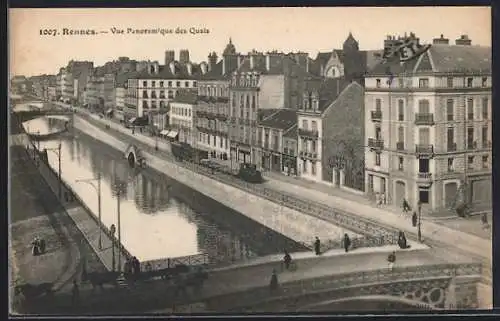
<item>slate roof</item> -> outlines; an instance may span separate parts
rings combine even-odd
[[[200,80],[226,80],[229,75],[229,73],[225,73],[227,74],[225,75],[222,74],[223,68],[223,61],[221,60],[209,71],[205,74],[201,76]]]
[[[135,72],[133,78],[136,79],[196,79],[200,78],[201,74],[201,67],[197,64],[192,64],[192,75],[189,75],[188,70],[186,64],[181,64],[176,61],[174,67],[175,74],[172,74],[171,70],[169,65],[159,65],[159,71],[157,74],[151,73],[145,70],[139,72]]]
[[[467,72],[472,72],[491,73],[492,67],[492,52],[490,47],[445,45],[435,44],[430,47],[422,56],[408,61],[402,64],[397,60],[392,60],[378,63],[368,75],[385,75],[389,73],[398,74],[407,72],[410,73],[415,69],[416,72],[430,72],[451,73],[456,72],[460,73]]]
[[[295,125],[290,128],[284,132],[283,136],[288,138],[292,138],[297,139],[298,135],[298,127],[296,123]]]
[[[332,79],[328,78],[323,81],[320,87],[319,92],[319,107],[318,105],[320,111],[324,111],[333,101],[335,101],[342,92],[342,91],[352,82],[344,78],[336,78]]]
[[[264,119],[277,112],[280,109],[258,109],[257,111],[259,121],[260,120]]]
[[[259,123],[260,126],[266,127],[283,130],[286,130],[293,126],[297,124],[297,114],[296,110],[290,109],[279,109],[278,111],[262,119]]]
[[[287,55],[280,55],[278,59],[270,59],[270,65],[269,70],[267,70],[266,61],[266,55],[255,55],[254,58],[254,65],[252,70],[250,63],[250,57],[245,57],[241,63],[240,67],[237,70],[238,73],[248,72],[252,71],[256,71],[264,75],[280,75],[284,74],[286,65],[295,65],[302,69],[303,72],[314,78],[316,75],[310,72],[307,72],[305,67],[303,67],[297,63],[294,59]]]
[[[115,86],[118,87],[124,87],[124,86],[131,77],[136,73],[134,72],[127,72],[123,73],[117,73],[115,79]]]

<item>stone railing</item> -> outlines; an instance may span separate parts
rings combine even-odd
[[[400,267],[396,267],[392,271],[386,268],[367,271],[353,272],[331,275],[315,278],[304,279],[281,284],[280,289],[277,293],[271,295],[268,286],[255,288],[251,290],[247,290],[236,293],[230,293],[210,298],[209,305],[222,306],[226,308],[232,308],[260,304],[272,300],[281,300],[294,295],[305,294],[309,292],[359,286],[364,285],[390,283],[394,283],[413,280],[424,280],[434,278],[479,275],[482,273],[480,263],[471,263],[469,264],[441,264],[420,266]]]
[[[110,229],[100,221],[90,208],[88,208],[84,201],[78,196],[68,184],[61,179],[62,189],[64,191],[69,191],[75,200],[90,216],[108,237],[109,239],[113,240],[115,246],[119,247],[122,252],[126,258],[131,258],[132,256],[130,252],[122,245],[124,244],[119,243],[117,237],[111,233]],[[48,160],[44,157],[42,155],[43,152],[38,150],[37,147],[33,141],[30,142],[33,151],[37,156],[39,161],[40,161],[39,165],[44,167],[48,169],[50,173],[54,178],[54,179],[58,180],[58,173],[48,164]],[[51,184],[47,180],[47,178],[42,175],[49,185]]]

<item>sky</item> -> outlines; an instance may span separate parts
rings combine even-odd
[[[55,74],[71,60],[91,60],[98,66],[122,56],[140,60],[156,60],[163,64],[166,50],[176,50],[176,60],[180,49],[189,49],[192,62],[206,61],[209,52],[215,51],[220,57],[230,37],[238,52],[246,53],[254,49],[261,51],[307,51],[313,59],[318,53],[341,48],[350,31],[357,40],[361,50],[381,49],[387,35],[402,35],[413,31],[422,43],[431,43],[432,39],[442,34],[452,42],[462,34],[467,34],[474,45],[491,46],[491,12],[489,7],[398,7],[388,8],[318,7],[310,8],[155,8],[133,9],[102,8],[82,9],[9,9],[9,53],[10,75],[22,75]],[[157,29],[172,30],[172,34],[129,34],[126,29]],[[96,35],[63,35],[63,29],[90,29],[98,31]],[[44,29],[57,29],[57,35],[41,35]],[[111,28],[123,29],[125,34],[112,34]],[[207,33],[190,33],[191,28],[210,31]],[[185,34],[174,33],[177,28],[186,30]]]

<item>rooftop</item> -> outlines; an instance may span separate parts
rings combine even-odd
[[[198,93],[192,90],[178,90],[177,94],[173,100],[173,102],[189,104],[196,104],[196,103],[198,99],[197,94]]]
[[[454,45],[440,44],[434,44],[420,57],[401,63],[397,60],[391,60],[379,63],[374,68],[369,74],[372,75],[384,75],[389,73],[396,74],[408,72],[409,73],[429,72],[446,73],[491,73],[492,67],[492,52],[491,47]]]
[[[273,128],[277,129],[286,130],[293,126],[297,124],[297,114],[296,110],[290,109],[278,109],[276,112],[262,119],[259,123],[260,126]]]

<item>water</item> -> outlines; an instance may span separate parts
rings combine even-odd
[[[61,161],[62,177],[94,213],[98,213],[97,182],[93,182],[95,188],[88,183],[77,182],[77,180],[94,178],[101,171],[102,220],[105,225],[117,224],[117,216],[116,181],[125,182],[120,205],[121,213],[121,236],[124,246],[141,261],[145,261],[206,253],[214,260],[225,262],[236,262],[246,258],[281,253],[285,247],[291,251],[305,250],[303,246],[221,205],[151,169],[143,170],[130,168],[122,153],[113,149],[83,133],[75,129],[75,137],[63,136],[60,141],[52,141],[40,142],[40,148],[56,148],[61,141]],[[57,119],[49,119],[44,117],[25,122],[24,127],[42,134],[57,130],[64,123]],[[48,151],[49,165],[57,171],[58,165],[57,153]]]

